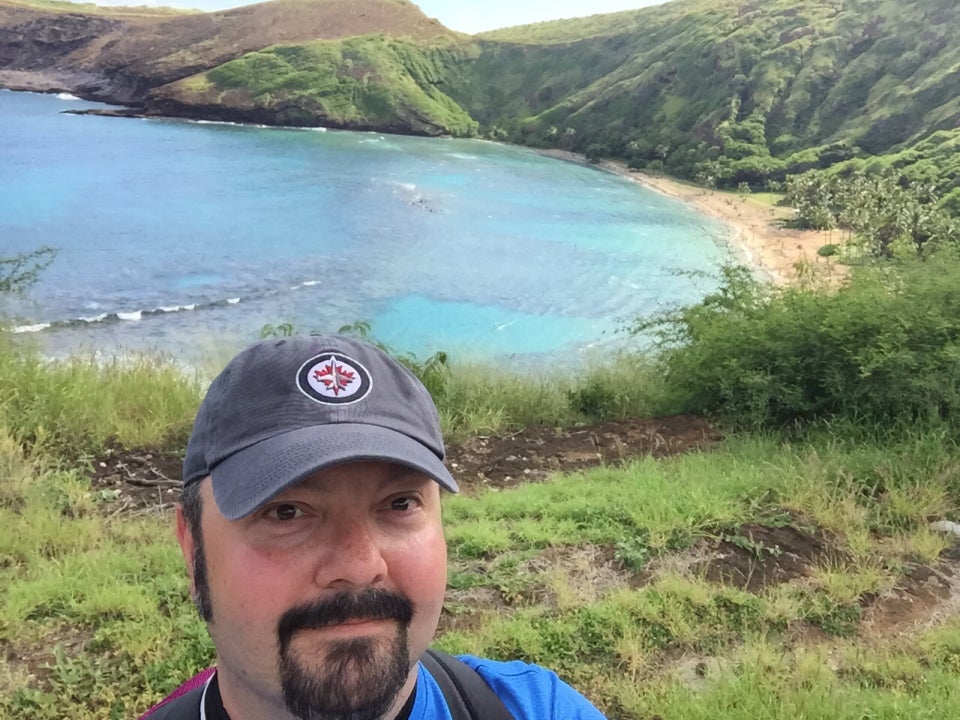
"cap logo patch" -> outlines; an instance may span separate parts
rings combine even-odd
[[[370,392],[372,382],[368,371],[358,362],[347,356],[330,352],[326,352],[312,358],[302,365],[297,375],[297,385],[305,395],[319,403],[333,405],[344,405],[360,401]]]

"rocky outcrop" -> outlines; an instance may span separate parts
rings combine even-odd
[[[56,68],[64,63],[71,55],[95,42],[100,38],[123,27],[123,21],[88,15],[75,14],[51,15],[46,14],[29,17],[23,22],[0,28],[0,67],[12,70],[34,71]]]

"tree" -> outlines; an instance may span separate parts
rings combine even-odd
[[[44,246],[35,250],[18,254],[10,257],[0,256],[0,293],[21,293],[38,280],[40,274],[54,259],[57,251],[50,247]]]

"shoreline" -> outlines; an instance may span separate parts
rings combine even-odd
[[[793,283],[810,273],[811,267],[819,274],[830,276],[845,274],[845,268],[829,258],[816,254],[822,246],[837,240],[830,231],[797,230],[783,227],[782,222],[790,217],[791,209],[767,204],[745,195],[704,188],[678,180],[628,168],[622,162],[607,160],[594,163],[573,152],[551,149],[538,151],[543,155],[566,161],[598,168],[624,177],[650,190],[689,204],[705,215],[722,222],[730,228],[729,243],[732,249],[741,256],[748,265],[760,271],[777,284]]]
[[[822,246],[835,241],[832,232],[790,229],[783,226],[783,221],[790,217],[792,210],[759,201],[749,195],[709,189],[679,180],[628,168],[624,162],[615,160],[589,161],[582,155],[570,151],[555,149],[534,149],[541,155],[603,170],[623,177],[647,189],[688,204],[704,215],[720,221],[730,229],[727,241],[731,249],[745,263],[778,284],[793,283],[812,273],[829,277],[842,277],[847,272],[845,267],[816,253]],[[48,94],[67,92],[68,80],[76,80],[76,74],[44,74],[38,79],[36,72],[0,70],[0,88],[16,92],[30,92]],[[146,117],[130,107],[92,111],[67,111],[79,114],[94,114],[125,117]]]
[[[675,179],[630,169],[622,161],[606,160],[591,163],[583,155],[559,149],[533,149],[544,156],[597,168],[616,174],[659,194],[685,202],[704,215],[720,221],[731,229],[727,241],[731,249],[745,263],[778,284],[793,283],[812,272],[829,277],[841,277],[847,273],[845,267],[816,253],[821,247],[836,240],[831,232],[790,229],[783,227],[783,221],[790,217],[790,209],[766,204],[747,195],[708,189]],[[45,93],[70,92],[64,89],[75,76],[44,74],[33,72],[0,70],[0,86],[7,90]],[[95,114],[125,117],[144,117],[143,113],[125,107],[119,109],[97,110]]]

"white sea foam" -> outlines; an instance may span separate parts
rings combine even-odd
[[[140,321],[142,318],[142,311],[138,311],[128,312],[118,312],[117,316],[120,320],[131,321]]]
[[[231,305],[234,305],[240,303],[240,298],[228,298],[226,302]]]
[[[42,331],[50,327],[50,323],[37,323],[37,324],[17,326],[11,328],[11,333],[33,333]]]
[[[318,280],[311,280],[307,281],[303,281],[302,286],[306,287],[310,287],[320,285],[322,281]]]
[[[77,319],[81,322],[90,323],[95,323],[100,322],[107,318],[108,314],[106,313],[102,313],[94,316],[83,316]]]
[[[56,97],[61,100],[68,101],[77,101],[81,99],[76,96],[69,93],[65,93],[60,93],[56,94]]]

